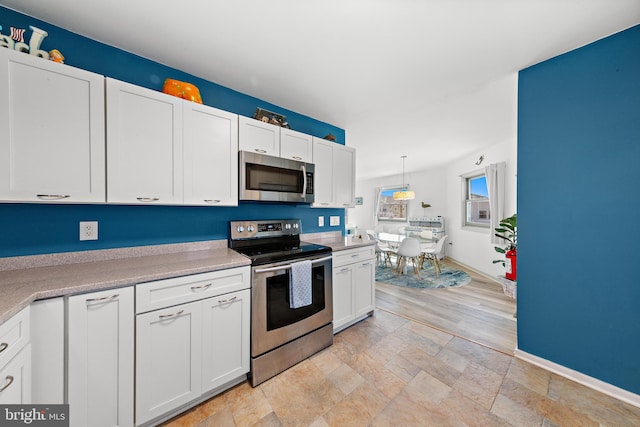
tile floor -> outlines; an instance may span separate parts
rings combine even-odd
[[[202,404],[165,424],[164,427],[191,426],[471,426],[640,426],[640,409],[609,397],[510,356],[378,309],[373,316],[336,335],[334,345],[255,388],[244,383]]]

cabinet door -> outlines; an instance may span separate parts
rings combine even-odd
[[[93,73],[7,49],[0,48],[0,102],[2,109],[0,116],[0,201],[11,201],[69,203],[90,202],[105,202],[105,147],[104,124],[104,77]]]
[[[201,205],[237,206],[238,202],[238,115],[191,102],[184,102],[184,204]]]
[[[313,163],[315,164],[314,187],[314,207],[329,207],[333,206],[333,182],[334,178],[333,169],[333,147],[334,143],[317,138],[313,138]]]
[[[366,314],[374,310],[375,304],[375,259],[371,259],[364,262],[356,264],[354,267],[354,315],[356,318]]]
[[[134,354],[134,295],[132,286],[113,290],[103,291],[69,297],[68,304],[68,402],[70,406],[70,426],[133,426]]]
[[[108,78],[107,83],[107,201],[111,203],[181,204],[183,200],[183,169],[182,114],[183,99]]]
[[[239,116],[239,149],[243,151],[250,151],[279,157],[280,153],[280,127],[243,116]]]
[[[355,195],[355,150],[351,148],[335,144],[334,149],[333,169],[334,175],[334,194],[336,207],[353,207]]]
[[[0,368],[0,404],[31,404],[31,346],[27,345],[6,365]]]
[[[201,395],[201,379],[202,331],[201,302],[193,302],[138,315],[136,317],[136,424],[139,425],[158,417],[196,398]]]
[[[353,319],[353,300],[352,285],[354,272],[351,265],[335,268],[333,269],[333,312],[334,313],[333,324],[334,331],[339,329]]]
[[[202,346],[203,358],[202,384],[204,393],[246,374],[249,370],[250,352],[250,293],[248,289],[211,298],[203,301],[203,342]]]
[[[31,316],[31,336],[32,358],[31,364],[32,376],[32,404],[64,404],[65,366],[65,306],[63,297],[34,301],[30,306]]]
[[[311,163],[313,159],[312,140],[312,136],[293,130],[284,128],[280,130],[280,157],[300,161]]]

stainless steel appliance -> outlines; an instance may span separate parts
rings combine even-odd
[[[308,163],[245,151],[239,151],[239,200],[309,203],[314,203],[314,179],[315,165]]]
[[[299,237],[301,230],[301,223],[299,219],[291,220],[235,221],[230,222],[230,234],[229,247],[249,257],[252,263],[251,282],[251,383],[254,387],[333,343],[332,260],[331,247],[301,242]],[[291,309],[289,287],[292,264],[304,260],[311,260],[311,304]]]

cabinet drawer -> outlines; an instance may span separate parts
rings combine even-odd
[[[250,266],[229,269],[162,280],[136,285],[136,313],[141,313],[219,295],[238,290],[250,288]]]
[[[0,366],[0,405],[17,404],[31,404],[31,346],[27,345],[4,367]]]
[[[357,262],[375,257],[375,246],[371,245],[373,246],[368,246],[359,248],[333,252],[333,267],[337,267],[348,264]]]
[[[28,306],[0,326],[0,368],[2,367],[18,353],[30,340],[30,309]]]

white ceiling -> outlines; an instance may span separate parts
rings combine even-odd
[[[55,0],[0,0],[0,4],[69,30],[345,129],[348,145],[358,149],[357,179],[401,173],[401,155],[407,155],[406,172],[433,168],[492,144],[516,140],[517,71],[526,67],[640,23],[640,0],[321,0],[317,1],[293,0],[183,0]]]

